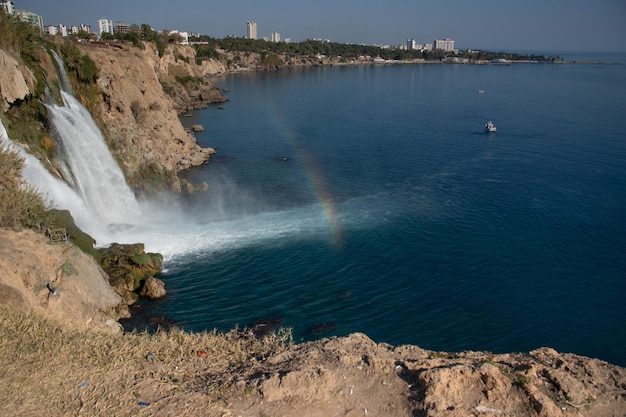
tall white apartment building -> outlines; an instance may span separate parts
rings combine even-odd
[[[107,33],[112,34],[114,33],[114,28],[113,23],[111,20],[104,18],[98,19],[99,35],[101,37],[103,33]]]
[[[0,4],[5,13],[9,15],[13,15],[15,10],[14,7],[14,1],[8,0],[0,0]]]
[[[271,37],[271,41],[274,42],[280,42],[280,34],[277,32],[272,32]]]
[[[442,40],[434,40],[433,45],[433,49],[438,50],[450,51],[454,51],[455,49],[454,45],[454,41],[448,38],[446,38]]]
[[[40,33],[44,34],[44,29],[43,20],[41,16],[35,13],[29,11],[23,10],[14,10],[14,14],[20,17],[21,20],[29,23],[39,30]]]
[[[257,39],[257,26],[256,22],[252,21],[248,21],[247,24],[247,38],[250,39]]]

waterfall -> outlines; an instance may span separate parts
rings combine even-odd
[[[21,146],[10,139],[4,126],[0,119],[0,143],[4,145],[9,149],[17,152],[24,160],[24,167],[22,171],[22,177],[32,186],[37,188],[47,202],[57,208],[70,210],[77,224],[85,225],[85,231],[90,232],[98,231],[93,227],[88,227],[89,225],[96,226],[91,221],[93,217],[91,213],[76,192],[67,184],[59,179],[51,175],[49,171],[43,166],[39,160],[30,154]]]
[[[64,63],[57,53],[52,49],[51,53],[56,62],[59,69],[60,86],[62,90],[73,94],[73,90],[72,90],[70,81],[66,71],[65,72]]]
[[[84,203],[95,216],[94,220],[107,226],[134,223],[138,218],[141,211],[132,191],[128,185],[120,168],[110,152],[99,129],[85,107],[75,98],[69,89],[68,79],[63,63],[58,56],[54,54],[58,61],[62,88],[61,93],[64,105],[46,104],[52,125],[55,138],[59,146],[59,157],[68,169],[76,191]]]
[[[51,121],[53,133],[59,149],[58,158],[65,167],[71,182],[71,186],[53,176],[37,159],[9,138],[4,126],[0,121],[0,142],[19,153],[25,159],[25,166],[22,172],[23,178],[36,188],[53,207],[70,210],[77,225],[100,243],[106,243],[119,238],[120,225],[136,224],[140,216],[140,207],[120,168],[111,154],[100,131],[87,110],[72,94],[68,77],[61,59],[53,53],[59,65],[61,84],[61,94],[64,105],[45,104]]]

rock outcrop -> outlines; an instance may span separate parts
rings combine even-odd
[[[424,350],[416,346],[394,346],[376,343],[363,334],[353,334],[347,337],[326,339],[294,346],[250,370],[251,377],[240,379],[240,387],[249,392],[251,388],[259,395],[238,396],[228,411],[238,415],[325,416],[430,416],[434,417],[499,416],[578,417],[626,416],[626,370],[599,360],[568,354],[561,354],[549,348],[541,348],[528,353],[510,354],[492,354],[484,352],[447,353]]]
[[[109,332],[121,332],[121,327],[116,320],[129,315],[127,306],[109,284],[107,275],[91,256],[85,254],[76,246],[69,243],[50,243],[46,237],[30,230],[15,231],[3,227],[0,231],[0,303],[8,304],[17,309],[31,308],[55,319],[62,323],[84,328],[92,328]]]
[[[144,252],[144,244],[113,244],[106,248],[99,249],[100,262],[108,276],[110,284],[122,298],[126,304],[131,305],[135,303],[140,295],[150,299],[158,299],[166,295],[164,283],[153,276],[161,271],[163,259],[160,254]]]
[[[7,51],[0,49],[0,92],[2,99],[0,109],[6,111],[10,105],[18,100],[22,100],[34,91],[36,83],[35,75],[24,65],[22,61],[15,58]]]
[[[226,101],[227,97],[223,95],[221,90],[214,86],[208,81],[208,77],[226,72],[228,67],[222,62],[214,59],[204,60],[196,60],[196,53],[194,48],[189,46],[169,44],[161,57],[150,55],[149,57],[161,83],[174,102],[174,108],[180,113],[195,109],[205,108],[212,103],[220,103]]]
[[[156,71],[167,65],[161,63],[157,51],[151,43],[145,43],[145,50],[125,45],[119,45],[115,48],[90,45],[81,46],[81,52],[87,54],[95,63],[99,70],[98,85],[102,92],[102,100],[92,105],[92,111],[102,130],[114,157],[120,161],[129,184],[137,190],[150,190],[167,188],[181,192],[181,185],[176,173],[206,163],[215,151],[211,148],[203,148],[198,145],[194,137],[184,129],[178,117],[175,100],[163,90],[167,84],[163,75]],[[207,85],[212,91],[216,91],[214,87]]]

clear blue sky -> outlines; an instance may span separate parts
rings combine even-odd
[[[45,25],[65,24],[70,25],[88,24],[97,31],[97,20],[102,17],[131,24],[147,23],[157,30],[168,29],[197,32],[219,38],[229,35],[245,36],[247,19],[257,21],[259,37],[270,36],[272,32],[280,33],[282,39],[289,37],[294,41],[321,38],[337,42],[399,45],[406,43],[407,38],[413,38],[419,43],[430,43],[434,39],[450,38],[455,40],[457,49],[556,51],[626,51],[626,0],[387,0],[383,1],[363,0],[319,0],[303,2],[295,0],[92,0],[14,0],[16,8],[29,10],[42,15]]]

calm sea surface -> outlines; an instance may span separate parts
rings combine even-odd
[[[215,83],[230,90],[223,111],[213,107],[182,119],[185,125],[200,123],[207,129],[197,136],[200,144],[217,147],[217,155],[209,165],[188,174],[190,181],[206,181],[211,192],[186,201],[185,220],[195,225],[167,258],[164,278],[169,296],[151,307],[193,330],[239,328],[263,319],[281,318],[298,341],[362,331],[379,343],[412,344],[435,350],[525,351],[543,346],[600,358],[626,367],[626,65],[542,65],[482,66],[429,64],[319,68],[295,71],[238,74],[216,79]],[[490,119],[497,125],[497,133],[486,134],[482,127]],[[310,330],[320,323],[333,323],[317,333]]]

